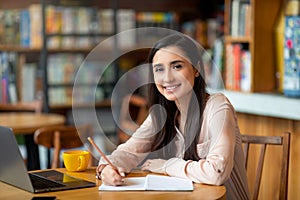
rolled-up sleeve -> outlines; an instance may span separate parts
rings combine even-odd
[[[153,139],[153,135],[155,134],[152,124],[151,116],[149,115],[145,121],[143,123],[135,132],[129,140],[128,140],[124,143],[118,146],[116,150],[113,151],[111,155],[108,156],[109,160],[114,164],[119,167],[123,168],[128,172],[133,168],[140,164],[150,152]],[[102,157],[99,162],[99,166],[101,164],[106,164],[105,160]]]

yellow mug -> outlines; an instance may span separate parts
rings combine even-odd
[[[68,171],[74,171],[72,172],[78,171],[82,171],[86,170],[89,163],[90,158],[90,154],[88,151],[80,150],[70,150],[72,151],[67,151],[63,152],[63,161],[65,166]]]

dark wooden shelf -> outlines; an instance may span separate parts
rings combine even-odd
[[[237,37],[229,36],[225,36],[225,43],[252,43],[252,38],[250,37],[241,36]]]
[[[75,107],[76,108],[94,108],[92,107],[99,108],[107,108],[111,107],[111,99],[104,99],[104,100],[100,102],[96,102],[95,104],[89,103],[85,103],[77,104],[73,106],[71,105],[73,104],[58,104],[50,105],[50,109],[56,110],[65,109],[71,109]]]
[[[40,53],[41,49],[42,48],[35,48],[23,47],[15,45],[2,45],[2,43],[0,46],[0,50],[3,51],[10,51],[22,53]]]

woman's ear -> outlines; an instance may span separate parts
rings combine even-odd
[[[197,70],[200,70],[200,60],[199,62],[198,60],[197,65],[194,69],[195,73],[195,77],[199,77],[200,76],[200,72]]]

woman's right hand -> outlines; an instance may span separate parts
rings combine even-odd
[[[105,185],[109,185],[116,186],[123,185],[124,183],[125,174],[125,170],[122,168],[118,168],[118,170],[112,168],[110,165],[106,165],[103,169],[100,175],[102,177],[100,177],[102,181]]]

